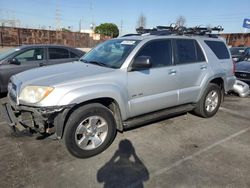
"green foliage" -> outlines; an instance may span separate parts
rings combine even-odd
[[[71,30],[70,29],[62,28],[62,31],[67,32],[71,32]]]
[[[113,38],[118,37],[119,33],[119,29],[118,29],[117,25],[116,25],[112,23],[105,23],[101,24],[95,28],[95,33],[101,34],[112,37]]]

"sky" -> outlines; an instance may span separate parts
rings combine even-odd
[[[216,26],[220,25],[224,27],[224,33],[230,33],[243,32],[242,24],[244,18],[250,18],[250,0],[207,0],[205,1],[199,0],[128,0],[124,1],[114,0],[30,0],[0,0],[0,21],[8,19],[19,19],[21,27],[36,28],[54,29],[58,26],[66,28],[70,27],[71,30],[78,31],[80,27],[79,24],[81,21],[81,29],[89,29],[92,22],[96,25],[107,22],[116,24],[121,31],[122,28],[122,34],[135,33],[135,29],[138,18],[142,13],[146,18],[146,26],[149,28],[159,25],[169,25],[175,22],[179,16],[184,16],[186,19],[186,25],[189,26],[206,25]]]

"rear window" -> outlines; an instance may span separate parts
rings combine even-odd
[[[69,53],[67,49],[59,48],[49,48],[49,58],[52,59],[60,59],[69,58]]]
[[[231,55],[242,55],[244,53],[245,49],[246,48],[241,48],[235,47],[237,48],[234,47],[229,49],[231,50],[230,51]]]
[[[205,42],[214,53],[217,57],[219,59],[229,59],[230,57],[228,50],[226,46],[223,42],[215,41],[205,41]]]
[[[78,58],[80,57],[76,54],[70,51],[70,58]]]

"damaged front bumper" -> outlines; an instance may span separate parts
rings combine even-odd
[[[16,105],[11,101],[8,99],[2,99],[1,102],[1,113],[5,119],[5,120],[12,129],[17,129],[21,131],[28,128],[37,132],[44,133],[48,133],[55,132],[59,139],[62,135],[63,126],[65,122],[66,116],[68,112],[74,105],[55,106],[43,107],[34,107],[22,105]]]

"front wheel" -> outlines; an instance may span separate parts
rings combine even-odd
[[[73,112],[68,121],[65,129],[64,140],[67,150],[73,155],[80,158],[87,158],[98,154],[105,150],[112,142],[116,134],[116,130],[115,121],[112,113],[109,109],[104,106],[100,104],[94,103],[96,104],[89,104],[79,108]]]
[[[210,83],[207,88],[200,100],[197,104],[196,108],[194,109],[194,113],[199,116],[206,118],[208,118],[214,116],[218,110],[220,106],[222,98],[222,94],[221,89],[217,84]]]

